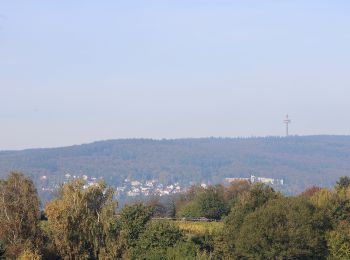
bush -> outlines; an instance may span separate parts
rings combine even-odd
[[[325,259],[327,254],[326,242],[324,237],[327,227],[329,227],[327,218],[318,212],[316,208],[306,200],[302,198],[283,198],[271,201],[246,217],[241,227],[235,243],[235,249],[234,256],[252,259]]]
[[[211,219],[220,219],[223,215],[227,214],[228,210],[225,203],[223,194],[221,186],[212,186],[207,189],[197,189],[195,194],[193,200],[189,201],[183,205],[179,210],[177,214],[180,217],[203,217]]]
[[[165,256],[168,248],[174,246],[178,242],[183,240],[183,235],[179,228],[173,224],[167,221],[152,221],[148,223],[143,233],[142,233],[136,246],[134,256],[139,259],[152,259],[156,256]]]

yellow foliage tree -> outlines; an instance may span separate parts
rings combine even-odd
[[[41,233],[39,228],[40,214],[40,204],[35,186],[29,178],[20,173],[12,172],[7,179],[0,180],[0,240],[5,246],[6,250],[5,254],[7,258],[13,259],[18,257],[21,252],[26,248],[41,248]]]
[[[115,259],[120,253],[118,240],[119,232],[116,213],[117,202],[113,200],[113,189],[107,188],[103,182],[93,186],[85,187],[86,183],[82,180],[76,180],[63,186],[59,198],[47,204],[46,209],[46,213],[48,218],[47,227],[48,235],[51,239],[54,248],[63,259]]]

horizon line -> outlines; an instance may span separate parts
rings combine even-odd
[[[350,137],[350,135],[340,134],[317,134],[313,135],[291,135],[287,136],[277,135],[255,136],[211,136],[195,137],[161,138],[142,137],[122,138],[112,138],[96,140],[93,140],[81,143],[71,144],[58,146],[54,146],[40,147],[42,146],[25,148],[13,149],[0,149],[0,153],[13,152],[17,152],[34,150],[56,149],[87,145],[97,143],[113,141],[142,141],[140,140],[149,141],[153,141],[157,142],[162,141],[168,141],[189,140],[212,139],[253,139],[272,138],[276,138],[285,139],[289,138],[291,139],[297,137],[338,137]]]

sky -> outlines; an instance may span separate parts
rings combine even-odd
[[[63,146],[116,138],[181,138],[194,137],[283,136],[285,132],[283,120],[287,112],[291,117],[290,135],[338,134],[350,135],[350,48],[350,1],[296,0],[247,0],[243,1],[225,0],[178,0],[174,1],[158,0],[106,0],[102,1],[82,0],[39,1],[0,0],[0,150]]]

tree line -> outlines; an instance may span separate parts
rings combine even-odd
[[[84,181],[79,179],[63,185],[54,199],[46,204],[44,209],[41,209],[36,189],[31,179],[20,173],[13,172],[6,178],[0,180],[0,259],[350,259],[350,177],[341,177],[333,189],[324,189],[317,187],[309,188],[297,196],[287,197],[268,186],[261,184],[251,184],[245,181],[236,181],[229,186],[215,185],[207,187],[193,186],[185,194],[165,199],[153,198],[146,202],[138,202],[118,209],[118,203],[114,198],[114,190],[102,182],[86,188]],[[203,217],[220,220],[223,227],[212,232],[196,233],[186,233],[173,221],[157,220],[153,218],[166,216],[173,217]]]
[[[346,160],[350,155],[350,136],[290,136],[289,138],[271,137],[247,138],[208,138],[164,140],[131,139],[127,140],[112,140],[68,147],[48,149],[33,149],[22,151],[12,151],[0,152],[0,178],[6,176],[8,172],[16,168],[30,175],[37,187],[41,200],[52,200],[49,190],[62,182],[66,173],[71,173],[75,175],[86,175],[90,177],[103,178],[115,187],[123,187],[126,178],[143,182],[155,179],[168,186],[177,182],[183,187],[187,187],[190,182],[221,183],[226,177],[248,177],[252,174],[256,176],[280,179],[284,179],[284,186],[274,186],[285,194],[294,195],[298,194],[311,185],[321,185],[330,188],[336,180],[346,172],[350,172],[350,161]]]

